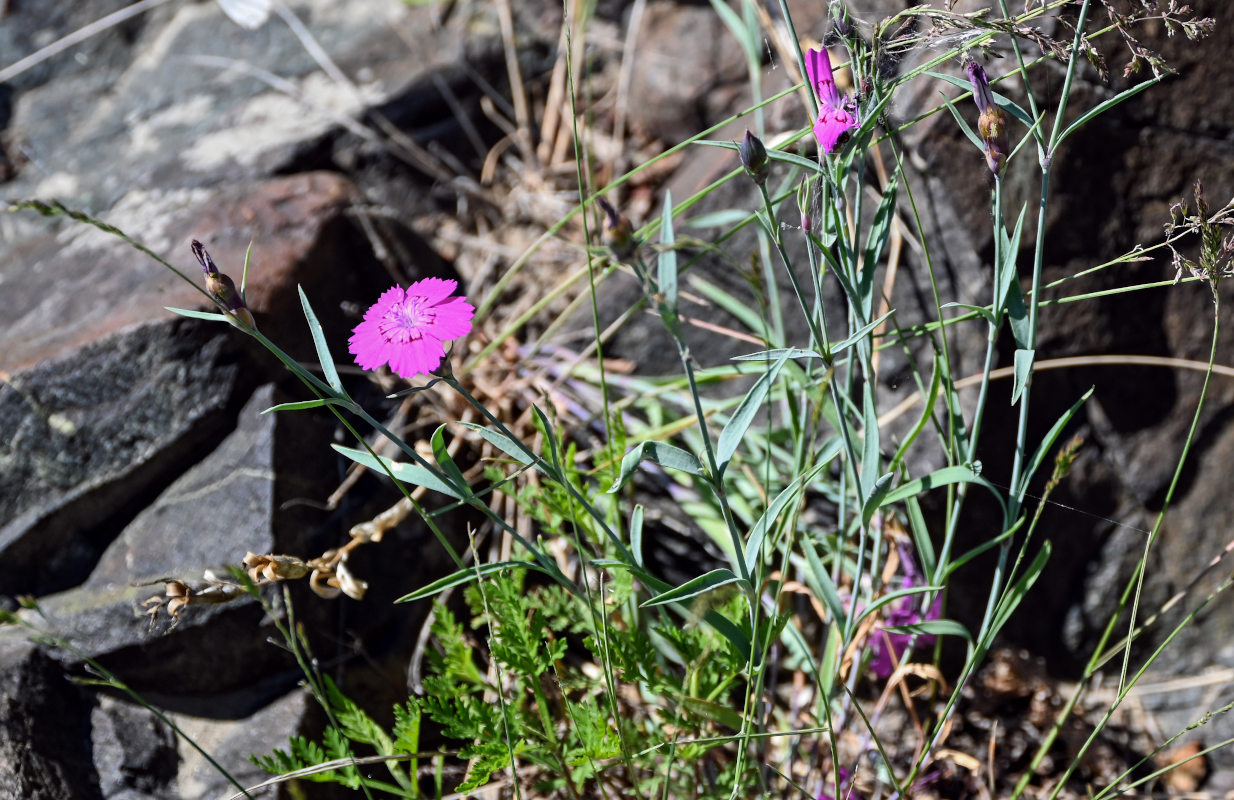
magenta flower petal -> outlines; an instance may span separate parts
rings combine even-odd
[[[833,152],[839,140],[845,132],[858,126],[858,119],[849,100],[840,94],[834,82],[834,75],[828,51],[824,48],[820,50],[808,49],[805,54],[805,63],[808,80],[819,101],[819,115],[813,129],[820,146],[827,155]]]
[[[453,297],[437,306],[437,325],[433,331],[433,336],[442,341],[448,341],[462,337],[469,333],[472,327],[471,319],[474,313],[474,308],[463,297]]]
[[[809,82],[820,102],[833,106],[839,106],[841,102],[841,97],[835,85],[833,71],[828,51],[824,47],[822,50],[808,49],[805,55],[805,60],[807,75]]]
[[[456,281],[437,278],[428,278],[414,283],[406,290],[396,286],[383,293],[375,304],[366,311],[363,321],[354,329],[349,341],[349,349],[362,369],[376,369],[385,364],[401,377],[408,378],[434,371],[440,364],[445,352],[444,343],[470,333],[475,308],[463,298],[451,296],[458,286]]]
[[[449,279],[433,278],[425,278],[412,285],[418,294],[430,302],[435,304],[450,297],[458,287],[457,281]]]
[[[814,126],[814,132],[817,140],[825,153],[830,154],[835,148],[842,135],[847,131],[857,126],[857,122],[855,116],[843,108],[833,109],[821,105],[819,117]]]

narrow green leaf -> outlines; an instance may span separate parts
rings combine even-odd
[[[226,322],[230,322],[229,318],[223,314],[215,312],[208,312],[170,307],[163,307],[168,311],[186,317],[211,321]]]
[[[430,444],[436,462],[446,475],[450,477],[459,486],[466,485],[467,481],[462,472],[450,454],[444,441],[444,433],[447,425],[443,424],[436,428],[430,438]]]
[[[922,594],[940,591],[945,587],[941,586],[928,586],[924,585],[904,588],[889,592],[878,598],[866,608],[862,609],[855,619],[855,623],[858,623],[884,606],[899,599],[916,594]]]
[[[302,287],[298,285],[297,287],[302,306],[311,334],[324,376],[328,385],[342,395],[342,385],[327,344],[323,330]]]
[[[1019,401],[1029,382],[1034,361],[1035,350],[1016,349],[1014,356],[1014,381],[1011,404],[1015,405]]]
[[[831,269],[831,274],[835,276],[837,280],[840,284],[850,304],[854,307],[859,309],[863,307],[862,299],[857,287],[850,280],[844,269]],[[823,252],[827,252],[824,248]]]
[[[1017,265],[1020,239],[1021,240],[1026,210],[1026,206],[1022,206],[1014,231],[1010,236],[1000,227],[999,235],[1001,239],[1001,263],[997,265],[996,288],[996,294],[999,304],[998,312],[1000,316],[1007,307],[1009,294],[1012,286],[1017,283],[1019,278]]]
[[[1010,587],[1000,602],[992,619],[988,632],[991,637],[998,633],[1005,625],[1014,611],[1020,604],[1040,575],[1049,559],[1051,552],[1051,543],[1046,539],[1034,560],[1021,577]]]
[[[360,464],[381,474],[385,474],[387,469],[397,480],[410,485],[421,486],[444,494],[456,500],[464,499],[448,482],[443,475],[438,475],[419,465],[406,462],[396,462],[384,457],[375,458],[366,451],[333,444],[332,448],[344,456]]]
[[[685,601],[720,587],[741,580],[730,570],[721,567],[690,580],[679,586],[664,592],[642,603],[640,607],[650,607]]]
[[[630,550],[636,562],[640,567],[644,566],[642,551],[642,543],[644,520],[644,506],[640,504],[636,504],[631,514],[629,526],[630,536]]]
[[[823,676],[819,674],[819,670],[816,664],[817,654],[811,648],[798,628],[790,622],[785,628],[782,636],[782,640],[792,657],[801,663],[801,667],[806,670],[817,680],[821,680]]]
[[[726,290],[704,279],[697,274],[691,273],[688,278],[691,288],[732,316],[749,330],[762,330],[763,320],[757,305],[750,303],[748,297],[738,298]]]
[[[776,148],[768,147],[766,149],[770,160],[782,162],[805,169],[811,174],[817,174],[821,170],[817,162],[799,155]]]
[[[752,423],[754,418],[788,358],[788,353],[780,355],[768,371],[764,372],[746,394],[720,434],[716,448],[717,469],[722,475]]]
[[[555,443],[559,441],[552,423],[545,412],[537,404],[532,403],[535,427],[543,435],[548,448],[548,465],[554,472],[551,476],[557,479],[555,472],[559,466],[556,461],[556,447]]]
[[[738,226],[748,220],[754,220],[754,215],[750,212],[739,209],[723,209],[712,212],[693,216],[684,222],[685,226],[691,228],[730,228]]]
[[[973,483],[987,488],[998,501],[1006,517],[1007,509],[1006,504],[998,489],[981,477],[968,466],[958,465],[942,468],[924,477],[907,482],[892,490],[883,498],[882,505],[888,505],[939,487],[959,483]]]
[[[1116,95],[1098,104],[1074,120],[1059,136],[1055,146],[1061,145],[1063,141],[1077,129],[1092,119],[1104,113],[1109,109],[1123,102],[1137,94],[1155,85],[1170,75],[1163,73],[1120,92]]]
[[[957,302],[949,302],[940,306],[940,308],[962,308],[976,313],[989,324],[994,324],[994,317],[990,310],[986,307]]]
[[[689,696],[682,696],[679,701],[684,708],[694,714],[714,722],[724,725],[733,730],[740,730],[743,723],[743,715],[728,705]]]
[[[943,369],[940,362],[936,361],[932,373],[931,382],[922,405],[921,412],[917,422],[907,437],[901,442],[893,459],[891,467],[892,471],[897,471],[913,443],[933,417],[934,411],[942,381],[942,375]]]
[[[545,572],[541,566],[533,562],[516,560],[493,562],[465,568],[430,583],[412,592],[397,599],[396,603],[410,602],[435,595],[449,588],[467,584],[473,582],[479,576],[485,576],[516,568]]]
[[[1005,307],[1008,314],[1009,327],[1011,328],[1017,347],[1026,348],[1030,338],[1030,320],[1023,292],[1018,280],[1013,280],[1008,289]]]
[[[711,0],[713,8],[740,44],[748,59],[758,58],[759,54],[757,32],[752,32],[734,10],[722,0]]]
[[[890,237],[895,217],[898,182],[898,176],[893,176],[884,191],[870,228],[864,253],[862,273],[859,279],[859,289],[862,299],[860,321],[868,320],[873,312],[873,282],[876,269],[882,253]]]
[[[936,583],[941,583],[963,566],[985,552],[999,546],[1014,535],[1024,524],[1026,517],[1022,514],[1015,522],[998,535],[987,540],[960,555],[949,560],[947,564],[942,566],[941,574],[934,579]]]
[[[843,340],[832,347],[832,356],[837,355],[863,339],[876,328],[895,313],[895,309],[890,309],[888,312],[877,319],[867,324]]]
[[[1022,502],[1024,498],[1031,479],[1043,462],[1066,426],[1071,421],[1082,406],[1092,395],[1095,387],[1090,387],[1055,423],[1040,443],[1027,465],[1016,493],[1017,500]]]
[[[302,410],[318,408],[328,405],[345,405],[345,404],[333,398],[328,398],[284,403],[265,409],[260,413],[264,414],[276,412]]]
[[[851,164],[853,154],[860,148],[864,154],[870,135],[874,128],[881,120],[885,109],[895,95],[893,92],[884,92],[875,104],[861,110],[860,115],[861,124],[851,135],[848,142],[843,147],[840,158],[842,164]],[[814,173],[819,171],[819,166],[815,164],[813,169]]]
[[[528,447],[514,440],[502,433],[485,427],[475,423],[461,422],[461,424],[474,431],[499,450],[525,466],[533,466],[536,462]]]
[[[797,478],[778,494],[751,529],[744,552],[744,559],[747,571],[754,571],[765,538],[779,516],[787,505],[798,498],[805,489],[841,450],[842,442],[837,438],[829,442],[829,447],[819,454],[818,462],[813,468]]]
[[[958,125],[962,131],[977,149],[984,151],[984,144],[981,138],[972,129],[964,119],[952,101],[941,90],[939,94]]]
[[[666,306],[673,311],[677,309],[678,291],[678,271],[671,191],[666,190],[661,227],[660,250],[658,260],[658,286]]]
[[[862,520],[862,525],[868,525],[877,510],[884,504],[883,502],[894,480],[894,473],[886,473],[875,480],[869,495],[863,503]]]
[[[727,639],[741,658],[748,660],[752,649],[751,642],[740,627],[717,612],[713,608],[705,613],[703,619],[715,630]]]
[[[916,555],[920,563],[922,574],[928,576],[934,574],[937,557],[931,536],[917,497],[913,496],[906,500],[907,514]]]
[[[799,538],[810,569],[804,575],[807,585],[821,598],[832,618],[831,622],[837,627],[841,626],[846,618],[846,612],[834,582],[819,558],[812,540],[808,535]]]
[[[732,357],[733,361],[774,361],[784,356],[788,358],[812,358],[823,359],[822,355],[812,350],[796,348],[777,348],[739,356]]]
[[[706,474],[703,466],[697,458],[686,450],[667,443],[649,440],[641,443],[623,457],[618,480],[607,491],[613,494],[625,486],[644,459],[666,468],[677,470],[700,476]]]
[[[893,633],[957,636],[971,642],[972,638],[971,633],[963,625],[956,621],[947,619],[939,619],[898,626],[889,626],[884,630]]]
[[[879,426],[873,395],[873,388],[868,382],[863,385],[862,408],[863,421],[861,465],[858,477],[864,506],[872,498],[876,483],[882,470]]]

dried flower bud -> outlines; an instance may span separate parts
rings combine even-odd
[[[739,154],[742,165],[746,172],[757,185],[763,185],[767,179],[769,163],[765,147],[762,141],[747,130],[744,138],[739,147]]]
[[[600,197],[596,199],[606,216],[603,237],[604,243],[618,260],[624,260],[630,257],[637,248],[632,225],[626,217],[618,213],[604,198]]]
[[[230,277],[220,272],[209,254],[201,243],[194,239],[191,244],[192,250],[202,267],[206,277],[206,291],[238,319],[255,331],[256,326],[252,315]]]
[[[967,70],[972,87],[974,100],[979,110],[978,129],[983,141],[987,164],[992,172],[997,176],[1002,172],[1010,152],[1007,128],[1007,115],[995,102],[988,77],[983,67],[977,61],[970,61]]]
[[[361,600],[367,591],[368,583],[357,578],[350,570],[347,564],[347,557],[345,553],[340,559],[336,568],[336,577],[339,588],[349,597],[356,600]]]
[[[342,593],[338,586],[338,582],[332,571],[317,569],[311,573],[309,580],[310,589],[316,594],[324,599],[335,599]]]
[[[244,595],[243,587],[238,584],[207,579],[206,582],[195,587],[179,579],[166,582],[163,595],[154,596],[141,603],[147,609],[144,613],[150,616],[151,626],[155,623],[161,610],[165,609],[175,625],[186,607],[190,605],[216,605],[231,602]]]
[[[309,568],[299,557],[270,554],[255,554],[249,551],[244,558],[243,563],[251,580],[256,584],[262,584],[285,580],[292,580],[300,578],[309,573]]]

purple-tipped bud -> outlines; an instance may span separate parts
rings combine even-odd
[[[251,328],[256,329],[255,322],[241,295],[230,277],[219,271],[212,258],[199,241],[193,240],[190,247],[205,272],[206,291],[226,309]]]
[[[988,167],[996,176],[1001,174],[1010,151],[1007,129],[1007,115],[995,102],[988,77],[983,67],[975,60],[968,63],[967,70],[972,87],[974,100],[979,110],[978,129],[982,138]]]
[[[757,185],[763,185],[767,178],[769,170],[769,162],[764,145],[760,139],[747,130],[743,141],[739,146],[739,153],[741,162],[746,172]]]
[[[604,198],[600,197],[596,199],[606,216],[603,228],[603,242],[618,260],[624,260],[630,257],[638,247],[635,241],[633,227],[628,218],[620,214]]]
[[[808,234],[812,232],[813,224],[811,213],[811,185],[809,181],[803,181],[798,188],[796,197],[801,217],[802,229]]]
[[[848,20],[847,6],[841,2],[832,2],[830,8],[836,32],[842,37],[847,38],[853,34],[853,29]]]
[[[995,106],[993,95],[987,73],[978,61],[973,60],[968,63],[967,70],[975,102],[979,111],[982,115]]]

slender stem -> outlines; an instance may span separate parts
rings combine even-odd
[[[767,218],[768,232],[780,256],[783,265],[810,331],[813,342],[813,347],[827,359],[830,358],[827,342],[808,306],[801,286],[783,242],[783,238],[778,226],[774,206],[764,183],[759,186]]]
[[[1091,0],[1084,0],[1077,21],[1064,85],[1054,117],[1049,145],[1041,160],[1041,178],[1031,292],[1028,311],[1028,331],[1026,344],[1031,358],[1036,348],[1040,299],[1040,290],[1043,267],[1051,168],[1054,146],[1063,127],[1063,121],[1082,46],[1083,35]],[[1008,502],[1008,525],[1018,517],[1021,504],[1020,484],[1026,456],[1026,442],[1031,395],[1032,369],[1030,364],[1022,386]],[[1012,542],[1009,538],[1000,546],[998,561],[992,581],[991,600],[982,623],[981,632],[985,633],[992,620],[995,604],[992,598],[1001,593],[1003,577]]]
[[[991,375],[997,355],[997,342],[1003,318],[1003,307],[1006,297],[999,297],[999,290],[1003,287],[999,277],[1003,267],[1003,260],[1009,256],[1003,252],[1003,239],[1002,184],[1001,177],[995,176],[993,197],[994,251],[994,268],[993,295],[991,308],[992,318],[988,325],[987,352],[967,450],[967,458],[971,462],[976,459],[978,443],[983,421],[985,405],[987,401]]]

